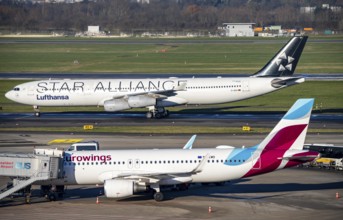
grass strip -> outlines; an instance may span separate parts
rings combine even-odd
[[[84,130],[83,127],[26,127],[4,128],[0,128],[0,131],[5,132],[13,131],[32,132],[57,132],[80,133],[111,133],[126,134],[124,133],[133,134],[250,134],[269,133],[271,130],[271,128],[254,128],[250,131],[243,131],[241,127],[206,127],[198,126],[200,127],[188,126],[108,126],[100,127],[94,126],[93,130]],[[311,133],[343,133],[343,129],[309,129],[308,132]]]

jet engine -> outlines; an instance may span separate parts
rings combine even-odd
[[[156,99],[148,96],[142,95],[138,95],[140,96],[133,96],[129,97],[128,102],[129,106],[132,107],[138,107],[155,106],[156,104]]]
[[[104,107],[105,111],[110,112],[112,112],[124,110],[132,108],[142,107],[151,106],[155,106],[156,104],[156,99],[154,98],[143,95],[139,95],[137,96],[132,96],[127,99],[116,99],[108,100],[104,102]]]
[[[112,112],[119,111],[123,110],[130,109],[130,107],[126,100],[122,99],[112,99],[114,100],[109,100],[104,102],[104,110],[108,112]]]
[[[146,186],[139,185],[132,180],[126,180],[122,179],[116,180],[117,179],[113,179],[109,180],[106,180],[104,184],[104,188],[105,196],[109,198],[120,198],[124,197],[131,196],[135,193],[139,192],[143,192],[147,190]]]

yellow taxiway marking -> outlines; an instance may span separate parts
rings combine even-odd
[[[68,144],[80,142],[84,139],[53,139],[55,140],[51,140],[51,141],[47,143],[50,144]]]

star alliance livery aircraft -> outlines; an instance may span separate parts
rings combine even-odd
[[[43,185],[56,185],[56,188],[64,188],[64,185],[91,184],[104,184],[104,191],[107,198],[118,198],[127,197],[139,192],[154,191],[154,200],[159,201],[163,200],[163,195],[159,186],[196,183],[223,182],[262,174],[294,166],[311,161],[318,157],[319,153],[303,149],[314,99],[299,99],[295,103],[263,141],[255,146],[244,148],[236,148],[222,145],[215,148],[194,149],[192,146],[195,136],[181,149],[110,150],[64,152],[64,178],[37,183]]]
[[[159,118],[168,116],[169,112],[164,108],[167,107],[188,104],[216,104],[232,102],[250,98],[272,92],[286,87],[304,82],[304,78],[298,77],[292,77],[304,47],[307,40],[307,36],[298,36],[292,38],[262,69],[249,77],[185,78],[137,79],[80,79],[46,80],[29,82],[15,86],[12,90],[6,93],[7,98],[16,102],[33,106],[36,111],[36,116],[40,115],[39,110],[39,106],[103,106],[105,111],[112,112],[135,108],[145,107],[149,109],[147,113],[147,118]]]

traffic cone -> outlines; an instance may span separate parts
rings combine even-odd
[[[96,204],[100,204],[99,197],[97,197],[96,202]]]
[[[340,197],[340,196],[339,192],[336,192],[336,199],[339,199]]]
[[[212,209],[211,206],[209,206],[208,211],[208,213],[212,213]]]

